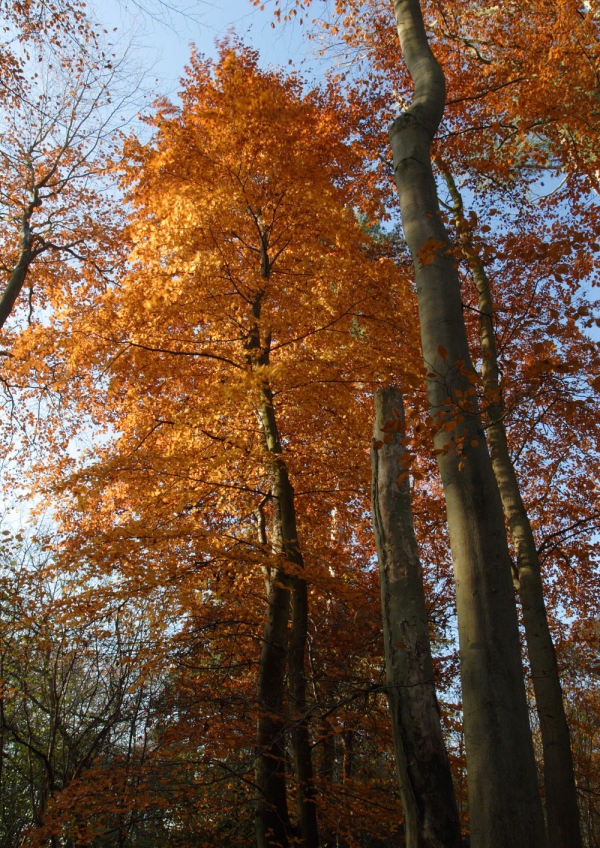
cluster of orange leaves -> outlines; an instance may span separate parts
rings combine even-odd
[[[43,397],[44,419],[34,421],[37,441],[27,469],[35,491],[53,504],[57,533],[51,543],[53,567],[70,590],[55,606],[59,618],[93,620],[125,607],[142,611],[147,628],[135,692],[154,681],[145,704],[145,740],[114,756],[107,752],[54,795],[32,845],[63,833],[82,845],[116,828],[131,837],[137,828],[165,844],[247,844],[251,841],[256,673],[264,611],[263,569],[275,556],[258,539],[255,514],[262,504],[269,519],[269,467],[255,413],[258,388],[269,382],[297,503],[299,531],[310,589],[310,709],[322,833],[359,845],[363,831],[384,836],[400,823],[384,700],[375,690],[383,675],[369,508],[370,395],[379,385],[397,384],[409,394],[407,458],[415,484],[415,517],[426,575],[432,632],[442,643],[452,611],[446,532],[430,437],[436,426],[453,433],[460,423],[460,405],[433,418],[424,417],[414,298],[404,254],[370,225],[386,217],[392,201],[385,123],[409,95],[410,83],[399,61],[390,7],[341,2],[327,29],[349,55],[362,56],[364,74],[348,92],[334,84],[306,93],[300,78],[260,70],[255,53],[226,43],[215,65],[193,55],[178,107],[162,100],[151,119],[152,142],[129,138],[117,166],[131,215],[106,248],[116,266],[113,277],[98,265],[59,280],[53,267],[41,283],[54,314],[12,337],[6,380],[19,388],[25,407]],[[597,791],[598,753],[589,739],[599,713],[592,656],[597,647],[597,482],[589,471],[599,452],[598,346],[593,337],[600,220],[590,194],[597,190],[597,4],[535,1],[524,18],[522,5],[426,2],[425,15],[448,80],[448,109],[437,144],[478,211],[466,217],[453,245],[423,244],[419,260],[432,263],[438,250],[457,250],[464,227],[493,280],[507,426],[542,558],[554,630],[565,676],[580,781]],[[462,766],[459,725],[453,712],[457,668],[450,646],[436,663],[456,765]],[[260,338],[270,340],[271,364],[257,371],[246,355],[254,302],[261,295]],[[467,263],[462,264],[465,311],[474,351],[478,350],[477,304]],[[542,168],[566,180],[549,198],[537,197]],[[268,281],[260,274],[262,250],[273,263]],[[590,832],[599,825],[592,799]],[[456,433],[449,445],[467,451]]]

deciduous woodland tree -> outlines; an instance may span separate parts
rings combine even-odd
[[[23,2],[3,1],[0,6],[4,37],[0,50],[0,101],[17,103],[22,100],[35,78],[28,64],[32,52],[37,52],[41,46],[50,44],[56,49],[77,44],[81,46],[93,45],[97,37],[85,12],[85,3],[59,1],[51,4],[44,0],[27,0]]]
[[[11,676],[1,695],[12,729],[3,735],[1,778],[28,790],[26,841],[33,845],[293,845],[395,848],[405,843],[455,844],[459,840],[446,772],[422,764],[444,760],[429,669],[433,668],[461,818],[473,845],[543,845],[544,835],[523,685],[510,556],[520,563],[518,541],[507,547],[502,505],[484,443],[502,426],[532,531],[565,697],[586,848],[598,842],[597,666],[599,385],[593,285],[597,282],[595,185],[597,20],[595,6],[533,1],[524,24],[521,4],[423,3],[426,30],[419,25],[419,4],[402,0],[398,5],[340,4],[338,25],[350,52],[360,46],[363,75],[354,85],[307,92],[299,78],[259,70],[257,55],[230,42],[214,65],[193,57],[178,107],[162,101],[151,118],[152,141],[128,140],[118,161],[128,202],[128,228],[109,232],[97,262],[84,255],[49,285],[44,319],[7,338],[3,378],[22,400],[43,409],[31,422],[30,460],[7,474],[52,508],[56,529],[45,574],[63,588],[53,602],[25,603],[14,581],[2,585],[2,643]],[[376,512],[411,502],[426,588],[422,598],[413,541],[405,564],[419,609],[409,611],[421,649],[418,662],[403,665],[406,621],[386,603],[389,558],[381,556],[387,678],[369,502],[369,461],[374,393],[394,384],[406,395],[406,438],[392,410],[378,455]],[[116,620],[133,623],[139,614],[144,623],[123,664],[133,670],[118,732],[107,733],[92,763],[86,747],[113,714],[112,686],[93,682],[121,680],[112,661]],[[400,104],[408,112],[393,126],[410,144],[393,144],[405,216],[404,234],[391,235],[375,225],[395,203],[387,129]],[[50,709],[43,654],[50,634],[70,633],[77,648],[50,645],[57,681],[75,657],[63,711]],[[26,741],[69,753],[49,794],[44,770],[29,766]],[[448,541],[455,559],[464,692],[460,702]],[[405,812],[399,810],[392,752],[402,726],[419,762],[398,756]],[[546,818],[554,845],[567,818],[546,778]],[[416,301],[404,236],[416,261],[426,366],[416,341]],[[31,663],[10,634],[16,609],[23,610]],[[93,692],[94,727],[74,716],[84,692]],[[536,753],[548,772],[547,733],[535,732]],[[418,776],[443,786],[444,814]],[[390,689],[406,677],[419,685],[396,702]],[[448,106],[435,138],[443,79],[448,83]],[[409,68],[398,60],[398,21]],[[85,732],[56,730],[52,715]],[[463,793],[466,738],[470,799]],[[391,728],[385,693],[401,721]],[[494,341],[500,385],[491,384]],[[428,710],[414,713],[423,692]]]
[[[400,0],[394,6],[402,51],[416,88],[412,104],[389,128],[404,231],[415,265],[423,354],[426,367],[431,414],[439,428],[434,440],[443,484],[456,580],[465,736],[468,770],[471,835],[473,846],[540,846],[545,842],[543,815],[539,796],[520,657],[518,627],[501,503],[475,397],[475,376],[462,314],[459,278],[446,230],[440,220],[436,186],[431,164],[430,146],[442,118],[445,101],[445,75],[430,50],[418,1]]]
[[[85,13],[85,4],[65,2],[52,3],[42,2],[1,3],[0,16],[5,37],[0,50],[0,99],[2,138],[0,150],[3,172],[3,185],[0,203],[3,284],[0,300],[0,327],[4,326],[28,278],[30,307],[34,281],[29,271],[33,263],[41,267],[37,274],[43,307],[47,305],[48,288],[57,287],[56,260],[74,259],[91,264],[100,261],[102,236],[114,227],[115,209],[107,216],[108,205],[98,188],[107,144],[115,129],[114,113],[130,98],[133,80],[128,80],[128,97],[118,88],[123,62],[102,43]]]
[[[144,675],[142,652],[146,627],[139,619],[129,617],[129,610],[113,608],[109,616],[71,618],[68,625],[63,614],[65,586],[59,588],[55,581],[48,554],[42,554],[38,544],[27,544],[21,535],[14,539],[4,536],[2,547],[2,579],[0,585],[0,672],[3,684],[0,699],[0,843],[4,848],[24,843],[33,824],[44,840],[56,844],[54,828],[47,828],[48,804],[77,784],[83,774],[110,751],[131,759],[131,739],[148,728],[151,680]]]
[[[200,743],[206,762],[254,789],[258,843],[317,845],[317,812],[324,841],[342,835],[356,845],[362,827],[328,810],[330,767],[315,768],[315,746],[332,747],[331,727],[358,698],[383,697],[380,668],[372,674],[366,654],[352,644],[358,630],[350,624],[348,638],[336,646],[316,624],[323,608],[323,628],[329,627],[334,604],[367,606],[371,590],[361,599],[351,570],[358,568],[365,593],[372,545],[368,519],[368,462],[369,396],[375,384],[403,372],[417,380],[411,311],[399,305],[408,301],[406,277],[360,225],[355,208],[376,214],[379,203],[360,144],[351,138],[352,116],[341,127],[336,117],[341,104],[335,87],[302,96],[299,80],[259,71],[254,53],[224,45],[217,65],[193,57],[179,110],[165,102],[152,120],[156,135],[149,145],[128,141],[125,178],[131,206],[132,268],[114,287],[91,286],[48,328],[34,328],[22,345],[55,343],[52,371],[62,398],[61,427],[64,437],[89,419],[119,431],[105,448],[98,446],[61,490],[60,518],[67,548],[63,565],[108,581],[106,591],[131,596],[151,592],[177,625],[208,639],[216,667],[223,663],[223,690],[213,678],[213,699],[238,712],[245,731],[234,745],[241,762],[216,754],[213,742]],[[344,726],[344,785],[361,799],[362,788],[350,789],[362,753],[352,724]],[[231,661],[244,678],[235,696],[226,669]],[[188,650],[188,661],[203,674],[207,659]],[[62,453],[53,469],[60,480],[70,459]],[[258,722],[254,750],[247,730],[249,720]],[[227,611],[239,607],[239,635]],[[335,682],[336,655],[347,671]],[[212,625],[205,617],[213,599]]]
[[[36,77],[18,96],[3,104],[0,150],[3,178],[0,200],[0,251],[3,280],[0,301],[0,327],[4,326],[17,303],[26,308],[21,292],[28,288],[29,320],[32,313],[34,289],[41,309],[58,304],[65,289],[89,269],[109,272],[118,255],[118,240],[114,235],[120,224],[117,208],[106,189],[106,156],[110,152],[120,110],[131,97],[136,81],[124,78],[124,61],[96,50],[42,44],[36,49],[35,60],[24,66],[27,71],[35,63]],[[79,266],[73,273],[69,266]]]
[[[423,576],[413,525],[408,471],[401,471],[406,449],[402,444],[406,437],[403,396],[394,388],[385,388],[374,395],[375,412],[374,433],[371,451],[373,524],[379,562],[387,683],[395,751],[403,808],[407,846],[460,846],[462,842],[459,819],[451,773],[443,736],[435,690]]]
[[[492,462],[516,555],[515,581],[521,602],[523,621],[542,740],[549,840],[551,844],[576,846],[581,844],[577,798],[569,732],[563,702],[555,651],[548,623],[544,598],[539,558],[531,526],[509,451],[506,430],[503,420],[504,409],[496,343],[492,319],[494,308],[490,281],[470,236],[461,195],[450,173],[446,170],[444,174],[451,198],[459,240],[471,268],[479,296],[479,302],[483,384],[488,402],[485,410],[488,440]]]
[[[456,169],[473,173],[479,192],[487,179],[487,194],[492,180],[504,185],[513,197],[519,182],[526,192],[532,176],[522,179],[525,171],[561,173],[562,198],[570,198],[572,237],[566,244],[554,236],[554,244],[540,249],[559,264],[563,251],[573,252],[579,242],[578,226],[574,220],[582,211],[586,220],[587,240],[580,254],[590,270],[589,253],[598,224],[592,203],[583,212],[580,202],[582,185],[595,186],[587,148],[595,132],[595,79],[589,57],[597,55],[597,22],[591,9],[576,9],[573,4],[531,5],[531,18],[524,23],[521,7],[455,7],[451,4],[425,4],[428,23],[436,31],[436,51],[452,84],[449,108],[437,148],[443,174],[448,177],[447,156],[454,157]],[[549,837],[553,844],[579,844],[575,783],[552,643],[546,621],[534,542],[507,450],[499,450],[504,428],[500,419],[498,385],[490,386],[490,375],[494,367],[493,316],[485,267],[468,234],[478,222],[473,213],[470,224],[461,216],[457,257],[466,256],[479,292],[478,309],[483,313],[481,323],[486,415],[495,470],[500,482],[504,505],[516,550],[517,563],[523,565],[523,612],[543,739]],[[401,100],[408,95],[408,84],[392,47],[392,9],[338,4],[349,44],[367,45],[376,68],[393,77],[387,84]],[[598,520],[592,503],[556,533],[560,537],[572,527],[588,526]],[[574,89],[567,111],[556,112],[551,90],[560,86]],[[590,391],[584,384],[560,388],[559,394],[571,396],[571,414]],[[572,372],[566,361],[542,359],[538,370]],[[523,241],[540,244],[530,222],[520,221]],[[594,364],[588,373],[597,374],[597,348],[587,343]],[[567,318],[563,338],[580,333]],[[551,55],[559,61],[548,65],[545,44],[552,40]],[[574,338],[559,346],[563,353],[573,344]],[[589,314],[584,295],[580,315]],[[455,183],[451,202],[458,202]],[[536,355],[544,349],[538,338]],[[571,304],[573,282],[566,300]],[[580,147],[580,155],[573,155],[573,147]],[[552,335],[561,324],[553,323]],[[529,539],[526,556],[524,537]],[[486,261],[494,254],[488,249]]]

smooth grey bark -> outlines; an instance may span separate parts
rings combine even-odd
[[[488,401],[485,413],[491,459],[516,556],[516,583],[522,605],[522,614],[543,748],[545,800],[549,848],[582,848],[577,796],[569,729],[566,719],[554,646],[547,618],[539,558],[529,518],[521,495],[519,483],[509,450],[504,419],[504,410],[493,321],[494,307],[490,282],[472,241],[469,228],[465,220],[463,202],[452,175],[444,163],[439,163],[451,197],[459,241],[470,266],[479,296],[480,328],[483,385]]]
[[[389,388],[378,391],[374,396],[375,414],[371,459],[372,473],[372,516],[380,573],[387,690],[391,716],[395,754],[403,809],[406,844],[407,848],[460,848],[462,841],[458,811],[449,763],[443,737],[435,689],[422,569],[413,527],[409,479],[397,480],[402,470],[401,459],[406,452],[401,442],[405,434],[403,399],[398,389]]]
[[[429,47],[418,0],[395,0],[394,9],[402,51],[415,86],[413,101],[407,111],[393,122],[389,131],[405,236],[414,262],[430,413],[437,426],[435,445],[444,490],[456,588],[471,837],[471,848],[542,848],[546,842],[542,807],[538,787],[521,661],[517,616],[502,506],[476,401],[475,377],[463,318],[459,279],[449,241],[440,216],[436,186],[432,171],[430,146],[442,117],[445,103],[445,76]]]

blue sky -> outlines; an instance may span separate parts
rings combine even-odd
[[[320,64],[315,46],[304,37],[304,28],[293,22],[271,28],[273,3],[267,0],[264,12],[253,6],[249,0],[225,0],[220,4],[205,0],[172,0],[172,11],[159,0],[97,0],[92,6],[93,17],[110,30],[117,26],[116,35],[122,44],[133,38],[135,61],[147,74],[146,85],[156,86],[156,94],[176,95],[178,83],[190,54],[190,44],[194,43],[200,52],[209,56],[215,56],[215,40],[223,38],[231,28],[247,43],[261,51],[261,64],[301,69],[307,78],[314,79],[321,75]]]

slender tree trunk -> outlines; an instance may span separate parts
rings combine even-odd
[[[257,725],[257,749],[255,771],[257,790],[255,821],[257,848],[288,848],[294,835],[289,817],[285,773],[285,739],[289,723],[284,717],[284,699],[289,637],[290,591],[288,575],[282,567],[267,570],[265,581],[267,596],[267,619],[264,629],[259,665],[257,694],[259,710]],[[267,364],[269,355],[269,340],[261,341],[260,332],[261,303],[265,291],[259,291],[252,305],[253,324],[246,344],[248,363],[251,368]],[[268,406],[268,398],[261,389],[260,407],[256,413],[266,449],[270,454],[279,443],[272,404]],[[272,550],[278,555],[283,551],[282,524],[280,516],[281,502],[278,496],[278,468],[277,458],[271,470],[271,490],[274,511],[271,544]],[[257,518],[259,542],[264,546],[266,538],[263,508],[258,507]],[[262,262],[263,276],[268,277],[268,263]]]
[[[5,825],[5,805],[4,784],[4,771],[5,749],[4,703],[3,695],[0,693],[0,828],[4,829]],[[3,680],[2,667],[0,663],[0,675]]]
[[[374,438],[371,450],[372,478],[372,515],[380,572],[387,687],[402,804],[407,848],[459,848],[462,843],[460,824],[450,768],[444,742],[434,682],[422,570],[413,528],[409,479],[397,481],[402,468],[400,461],[405,452],[401,442],[405,435],[403,399],[399,391],[389,387],[374,395],[375,411]]]
[[[306,681],[305,662],[308,620],[308,594],[306,581],[298,573],[288,574],[281,568],[272,584],[273,589],[286,593],[285,632],[288,640],[288,620],[291,594],[291,611],[292,615],[288,649],[290,706],[292,711],[292,744],[297,785],[297,814],[301,848],[319,848],[316,798],[312,767],[312,754],[306,710]],[[266,450],[270,458],[272,479],[271,492],[274,508],[273,532],[278,539],[278,549],[286,561],[303,570],[304,565],[297,534],[294,492],[283,456],[273,403],[273,394],[266,380],[260,390],[260,406],[257,410]],[[266,805],[260,799],[257,808],[257,826],[258,848],[265,848],[268,843],[279,843],[283,848],[287,848],[291,835],[285,792],[285,783],[282,758],[281,769],[275,784],[278,798],[274,799],[278,822],[274,822],[274,815],[267,821]],[[268,366],[270,361],[270,337],[261,340],[259,323],[263,290],[257,294],[252,307],[254,323],[247,344],[250,363],[254,366]],[[259,221],[261,244],[261,276],[266,280],[270,278],[271,266],[268,251],[268,237]],[[282,663],[276,670],[277,704],[283,706],[284,675],[286,658],[284,649]],[[264,728],[269,734],[276,730],[279,748],[283,743],[283,727]],[[259,787],[264,791],[265,765],[258,763],[262,770],[257,781]],[[268,697],[268,681],[263,679],[262,698]],[[281,601],[280,626],[282,635],[284,611]],[[265,760],[271,755],[267,754],[259,758]],[[275,824],[279,829],[275,837]]]
[[[285,577],[291,591],[292,620],[289,641],[289,691],[292,727],[291,735],[296,777],[298,783],[297,804],[298,824],[302,848],[318,848],[319,842],[315,792],[312,765],[312,754],[306,710],[306,679],[305,662],[308,620],[308,594],[306,581],[296,573]],[[262,402],[261,413],[267,448],[273,459],[273,472],[272,495],[275,507],[275,520],[279,523],[282,551],[286,561],[302,569],[304,564],[297,537],[294,492],[282,454],[273,405],[273,399],[269,386],[262,388]]]
[[[319,844],[315,789],[312,762],[312,747],[310,741],[306,699],[306,686],[305,653],[307,633],[308,611],[307,584],[302,578],[296,577],[293,582],[292,611],[292,624],[290,640],[290,659],[289,663],[290,689],[290,704],[293,710],[292,721],[292,741],[296,773],[299,789],[297,798],[298,816],[302,845],[306,848],[318,848]]]
[[[445,495],[449,533],[455,572],[472,847],[482,848],[540,848],[546,844],[521,663],[517,617],[502,507],[475,398],[475,379],[462,312],[459,279],[446,231],[441,220],[429,149],[445,108],[445,82],[443,72],[430,51],[418,0],[395,0],[394,7],[402,51],[415,86],[412,105],[389,128],[404,230],[415,267],[422,342],[431,415],[437,426],[435,445]]]
[[[328,785],[334,783],[335,759],[335,737],[332,732],[327,719],[322,721],[320,734],[322,735],[320,765],[319,771],[323,779]]]
[[[22,254],[17,265],[12,272],[11,277],[0,300],[0,328],[3,327],[12,310],[25,282],[29,266],[32,260],[28,252]]]
[[[36,256],[41,252],[41,248],[34,248],[34,236],[31,230],[30,221],[34,210],[38,205],[38,194],[35,190],[32,198],[22,215],[19,259],[12,272],[9,281],[0,298],[0,329],[4,326],[25,283],[29,268]]]
[[[342,766],[343,782],[346,783],[352,776],[354,753],[354,731],[346,729],[342,733],[341,738],[343,746],[343,757]]]
[[[285,776],[285,734],[288,726],[283,716],[284,706],[283,702],[288,640],[288,624],[290,605],[290,591],[285,584],[286,576],[281,570],[276,570],[268,581],[268,610],[259,662],[258,691],[259,712],[257,730],[256,782],[258,789],[256,809],[256,835],[258,848],[268,848],[274,844],[287,848],[292,831],[288,813]]]
[[[549,848],[582,848],[577,797],[569,730],[565,714],[555,652],[546,612],[539,559],[532,530],[508,447],[507,436],[503,418],[504,411],[493,322],[494,307],[490,283],[483,265],[475,250],[465,218],[462,197],[448,168],[441,162],[441,169],[451,196],[459,240],[471,268],[479,296],[483,383],[488,402],[486,418],[488,440],[493,467],[516,555],[516,581],[521,601],[523,620],[542,740]]]

